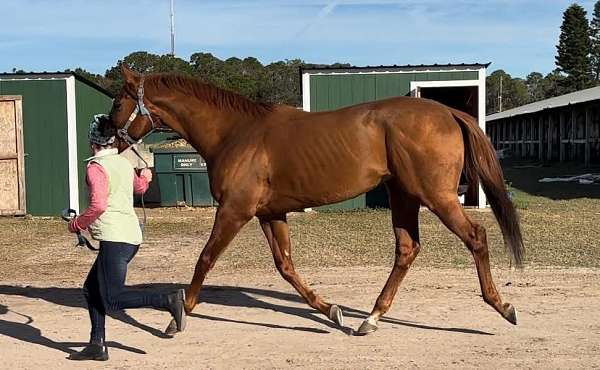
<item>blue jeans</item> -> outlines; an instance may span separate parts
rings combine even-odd
[[[167,295],[133,290],[125,290],[125,283],[128,264],[137,253],[139,246],[125,243],[101,241],[99,253],[84,283],[84,292],[88,307],[91,324],[91,342],[103,342],[105,338],[105,319],[106,313],[124,309],[148,307],[163,309],[167,307],[168,303]]]

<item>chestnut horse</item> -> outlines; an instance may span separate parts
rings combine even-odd
[[[470,184],[481,183],[502,232],[506,248],[516,265],[521,267],[524,251],[517,213],[507,195],[501,168],[490,142],[472,116],[427,99],[400,97],[366,103],[328,112],[310,113],[285,105],[255,103],[237,94],[222,90],[189,77],[161,74],[142,76],[122,66],[124,85],[111,110],[111,118],[120,135],[131,143],[143,137],[156,126],[167,125],[190,143],[206,161],[212,195],[219,204],[211,234],[197,262],[192,281],[186,291],[185,310],[189,314],[196,305],[203,281],[221,254],[244,225],[256,215],[259,221],[279,272],[311,306],[342,327],[343,315],[340,308],[325,301],[309,288],[294,269],[286,213],[293,211],[342,201],[366,192],[383,182],[387,188],[395,238],[395,259],[391,273],[370,314],[358,330],[358,334],[366,334],[377,329],[378,320],[388,311],[399,286],[420,249],[418,219],[420,206],[426,206],[454,233],[464,242],[474,259],[484,300],[512,324],[516,324],[516,311],[511,304],[502,302],[491,276],[485,229],[466,214],[458,200],[457,190],[463,167]],[[171,324],[166,330],[172,334],[174,329]]]

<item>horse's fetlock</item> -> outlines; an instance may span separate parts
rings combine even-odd
[[[403,242],[397,246],[398,254],[403,256],[407,256],[412,254],[414,249],[414,247],[413,243],[409,243]]]

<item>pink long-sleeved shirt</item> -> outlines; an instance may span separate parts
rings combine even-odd
[[[69,224],[70,231],[74,232],[87,229],[92,223],[106,211],[108,204],[109,187],[108,176],[105,170],[100,164],[92,162],[88,165],[86,175],[86,180],[89,190],[89,205],[86,210]],[[148,179],[143,176],[139,176],[134,172],[133,189],[135,194],[142,194],[148,189],[149,183]]]

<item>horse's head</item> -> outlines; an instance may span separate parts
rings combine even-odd
[[[111,121],[117,130],[118,144],[118,148],[120,152],[124,150],[131,145],[140,142],[145,137],[161,125],[161,121],[157,113],[156,107],[150,102],[144,92],[144,76],[132,71],[125,64],[121,64],[121,68],[124,84],[120,92],[114,101],[110,114]]]

